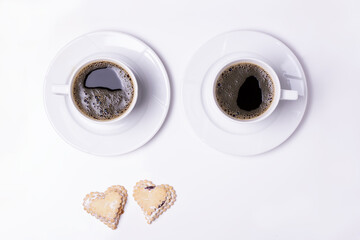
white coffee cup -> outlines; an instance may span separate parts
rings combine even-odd
[[[240,123],[252,123],[261,121],[265,119],[271,115],[274,111],[278,105],[280,100],[298,100],[298,92],[293,90],[289,90],[281,89],[280,81],[274,69],[268,64],[264,61],[256,58],[248,57],[233,57],[222,59],[216,63],[214,65],[210,74],[213,80],[213,92],[212,105],[216,107],[217,111],[220,111],[222,115],[226,116],[228,118]],[[218,104],[216,99],[215,90],[216,82],[220,74],[227,68],[232,65],[238,64],[240,63],[248,63],[253,64],[258,66],[264,70],[269,74],[271,78],[273,83],[274,91],[273,99],[269,106],[263,113],[256,117],[248,119],[240,119],[231,117],[222,110],[222,109]]]
[[[70,98],[70,106],[75,114],[80,117],[86,121],[93,123],[104,124],[114,123],[119,121],[123,119],[130,114],[130,112],[134,109],[138,96],[138,86],[136,78],[134,73],[126,63],[125,63],[116,56],[102,55],[98,56],[95,56],[87,58],[78,64],[74,69],[67,84],[61,85],[52,85],[52,93],[59,95],[63,95],[66,97]],[[134,93],[133,98],[129,106],[124,113],[119,116],[109,120],[99,120],[92,118],[88,116],[79,109],[76,104],[72,93],[73,89],[73,83],[78,73],[86,66],[92,63],[101,61],[107,61],[115,64],[119,66],[125,70],[129,75],[133,83]]]

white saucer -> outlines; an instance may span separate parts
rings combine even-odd
[[[84,35],[74,40],[64,47],[54,59],[49,68],[46,76],[44,88],[44,101],[47,114],[53,126],[60,136],[67,142],[82,151],[97,155],[107,156],[123,154],[134,150],[140,147],[150,140],[157,132],[163,124],[167,114],[170,102],[170,86],[168,76],[164,66],[160,59],[152,49],[143,42],[132,36],[119,32],[95,32]],[[113,124],[102,125],[85,122],[75,117],[71,110],[69,97],[62,95],[55,95],[51,90],[51,86],[56,85],[65,84],[69,82],[69,77],[74,69],[82,60],[91,56],[109,53],[118,55],[136,74],[139,87],[139,96],[135,107],[127,117]]]
[[[190,123],[193,129],[203,142],[223,152],[236,155],[256,155],[270,150],[278,146],[286,140],[295,130],[301,121],[305,111],[307,102],[307,87],[305,75],[301,65],[296,57],[288,47],[275,38],[263,33],[251,31],[234,31],[217,36],[206,43],[198,50],[189,63],[183,86],[183,98],[185,110]],[[250,123],[238,123],[230,119],[226,120],[220,116],[216,115],[209,105],[207,93],[212,90],[209,86],[209,81],[215,81],[209,78],[209,73],[212,66],[220,60],[224,58],[231,58],[235,56],[250,57],[265,60],[276,71],[283,89],[295,90],[298,91],[299,97],[297,101],[280,101],[277,107],[271,116],[260,122]]]

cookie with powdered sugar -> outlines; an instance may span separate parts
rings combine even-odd
[[[127,199],[127,193],[126,189],[122,186],[118,185],[115,185],[108,188],[104,193],[100,192],[92,192],[86,195],[84,199],[83,205],[85,210],[90,214],[94,216],[105,224],[112,229],[116,229],[121,215],[124,211],[124,207],[126,203]]]
[[[167,184],[157,185],[153,184],[151,181],[145,180],[140,180],[134,187],[133,197],[143,211],[146,219],[148,224],[150,224],[156,219],[164,212],[173,205],[176,199],[176,195],[175,191],[172,186],[166,185]]]

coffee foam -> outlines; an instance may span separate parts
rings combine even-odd
[[[75,77],[72,87],[72,93],[74,101],[77,107],[82,113],[91,118],[98,120],[109,120],[114,119],[120,116],[129,108],[134,96],[134,87],[133,82],[127,71],[118,65],[108,61],[98,61],[87,65],[80,70]],[[86,77],[93,71],[102,68],[109,68],[115,71],[121,82],[122,90],[113,90],[102,88],[86,88],[85,83]]]
[[[244,62],[246,63],[237,63],[230,66],[224,69],[218,77],[216,81],[215,90],[215,94],[217,103],[224,113],[233,118],[245,120],[246,119],[252,119],[257,117],[264,113],[270,106],[273,100],[274,94],[274,84],[270,76],[264,69],[259,66],[255,64]],[[262,92],[262,102],[258,108],[250,111],[247,111],[239,108],[237,104],[237,99],[239,90],[242,85],[249,76],[254,76],[258,80],[260,88]]]

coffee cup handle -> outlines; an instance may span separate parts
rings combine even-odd
[[[52,92],[57,95],[69,95],[69,91],[70,93],[69,89],[70,89],[69,85],[53,85],[52,88]]]
[[[297,100],[298,98],[298,92],[293,90],[289,90],[281,89],[280,101],[281,100]]]

